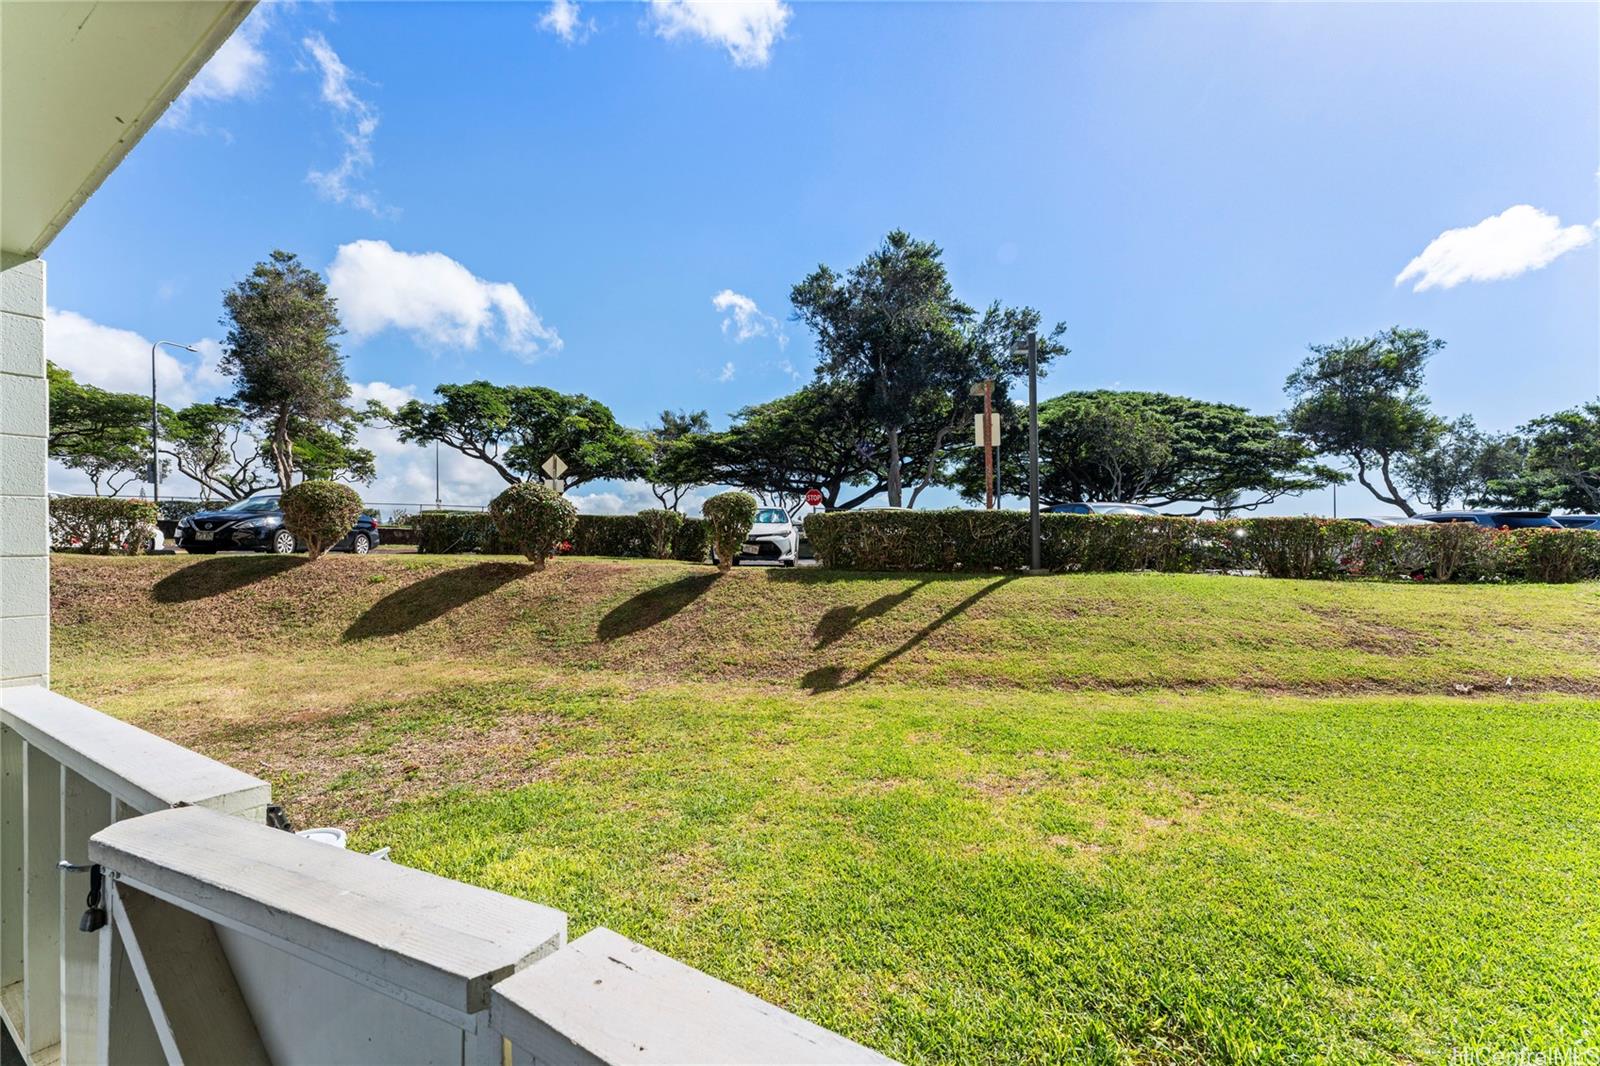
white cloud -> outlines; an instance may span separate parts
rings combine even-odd
[[[1525,204],[1513,206],[1470,227],[1445,230],[1395,277],[1396,286],[1415,279],[1414,291],[1453,287],[1465,281],[1492,281],[1514,277],[1528,271],[1542,268],[1560,256],[1594,241],[1594,228],[1582,225],[1562,226],[1558,217]]]
[[[256,97],[267,84],[268,60],[261,41],[268,24],[268,6],[264,5],[254,10],[214,54],[159,122],[162,126],[192,132],[207,132],[207,127],[193,120],[193,111],[197,103]]]
[[[549,7],[537,23],[540,29],[554,34],[568,44],[582,43],[596,30],[594,20],[581,18],[579,4],[572,0],[551,0]]]
[[[492,338],[507,350],[529,360],[543,352],[560,350],[563,343],[556,331],[545,324],[512,283],[484,281],[455,260],[439,252],[411,253],[396,250],[382,240],[360,240],[340,246],[328,271],[330,292],[338,299],[341,318],[355,341],[390,328],[401,329],[426,346],[476,348],[484,337]]]
[[[733,380],[735,373],[735,364],[729,360],[723,366],[717,378],[719,383],[725,383]]]
[[[634,514],[642,510],[658,508],[662,505],[644,481],[595,483],[607,488],[587,491],[575,490],[568,493],[568,498],[582,514]],[[704,501],[716,490],[712,489],[691,490],[679,503],[679,510],[687,516],[699,516]]]
[[[724,47],[738,67],[763,67],[769,62],[773,45],[781,38],[792,13],[791,8],[780,0],[651,0],[651,11],[657,34],[670,41],[685,35]]]
[[[351,86],[353,72],[346,66],[321,33],[311,33],[301,40],[321,72],[320,97],[334,112],[345,149],[338,165],[329,171],[310,170],[306,178],[324,197],[337,203],[350,205],[379,216],[389,213],[370,192],[359,187],[373,163],[372,143],[380,120],[377,108],[356,93]]]
[[[757,337],[774,336],[781,348],[786,347],[788,339],[780,323],[776,318],[761,311],[754,299],[725,288],[711,298],[714,309],[726,315],[721,324],[722,332],[740,343]]]
[[[103,325],[75,312],[50,308],[46,311],[46,352],[49,360],[73,373],[77,380],[111,391],[148,395],[150,390],[151,354],[152,340],[134,331]],[[155,359],[158,400],[166,406],[179,407],[200,400],[208,400],[228,390],[228,381],[216,370],[221,348],[215,340],[205,339],[194,343],[201,351],[195,355],[163,346],[157,349]]]

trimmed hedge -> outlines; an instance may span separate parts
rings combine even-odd
[[[419,553],[463,553],[506,554],[515,552],[502,542],[489,515],[479,512],[428,511],[411,516],[408,521],[414,532]],[[637,515],[585,515],[579,514],[569,541],[571,554],[639,558],[653,557],[649,522]],[[708,536],[704,521],[686,517],[673,536],[671,557],[680,561],[703,562],[707,560]]]
[[[571,540],[571,553],[576,555],[649,558],[656,557],[654,533],[656,519],[649,517],[652,513],[647,511],[637,515],[579,515]],[[707,557],[708,534],[703,519],[684,518],[672,535],[670,557],[681,561],[704,562]]]
[[[48,507],[51,546],[53,550],[82,552],[90,554],[139,554],[145,551],[148,542],[153,538],[159,513],[156,504],[146,500],[105,497],[62,497],[50,499]]]
[[[751,529],[758,509],[758,502],[751,494],[741,491],[727,491],[711,497],[702,504],[702,513],[708,526],[711,543],[719,569],[728,570],[732,565]]]
[[[279,500],[284,516],[284,527],[307,547],[308,559],[314,561],[348,534],[362,514],[362,503],[358,494],[348,486],[333,480],[306,480],[284,490]]]
[[[1359,576],[1387,579],[1567,581],[1600,578],[1600,531],[1533,529],[1495,531],[1468,524],[1432,524],[1373,528],[1358,522],[1309,518],[1261,518],[1203,521],[1191,518],[1045,514],[1041,516],[1042,564],[1053,572],[1136,571],[1190,572],[1255,570],[1273,577],[1312,579]],[[816,513],[807,519],[807,535],[823,564],[836,569],[879,571],[1017,571],[1026,567],[1029,556],[1028,515],[1018,511],[882,511]]]
[[[464,553],[507,554],[510,550],[502,545],[492,518],[486,512],[440,511],[429,511],[410,516],[409,523],[416,531],[418,553]]]

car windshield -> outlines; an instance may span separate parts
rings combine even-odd
[[[239,501],[223,509],[227,512],[234,513],[256,513],[274,511],[278,510],[278,497],[257,497]]]
[[[758,510],[755,520],[756,524],[783,524],[790,521],[785,510],[773,508]]]

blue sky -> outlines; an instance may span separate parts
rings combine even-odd
[[[737,407],[788,392],[812,370],[811,337],[789,318],[788,288],[819,262],[848,268],[896,226],[942,243],[958,292],[970,302],[1028,303],[1067,325],[1072,355],[1045,380],[1044,395],[1087,386],[1153,389],[1281,411],[1283,381],[1309,344],[1403,323],[1447,340],[1428,381],[1437,409],[1498,430],[1600,393],[1600,181],[1600,9],[1593,5],[1207,5],[742,3],[703,5],[661,4],[264,4],[49,249],[50,357],[105,387],[135,390],[148,380],[148,340],[206,341],[201,360],[163,357],[162,388],[171,399],[209,398],[224,387],[213,373],[221,292],[277,246],[331,275],[346,312],[348,370],[361,395],[426,395],[435,383],[483,377],[590,393],[639,426],[663,407],[707,408],[720,425]],[[432,455],[375,438],[381,474],[368,499],[432,500]],[[480,503],[498,484],[488,468],[447,456],[445,498]],[[632,509],[646,499],[637,485],[582,487],[586,509]],[[1382,513],[1350,488],[1341,493],[1341,513]],[[1326,492],[1278,508],[1327,511]],[[58,469],[52,487],[77,487]]]

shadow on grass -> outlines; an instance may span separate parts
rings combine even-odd
[[[346,629],[342,640],[354,641],[401,634],[438,618],[521,577],[534,572],[533,565],[525,563],[487,562],[470,566],[450,568],[389,594],[370,607]]]
[[[308,561],[302,557],[279,555],[257,555],[211,558],[182,567],[159,580],[152,588],[152,598],[159,603],[179,603],[190,602],[228,593],[299,567]]]
[[[930,583],[925,577],[901,591],[883,596],[863,606],[843,605],[829,609],[819,620],[814,629],[815,649],[821,650],[840,640],[866,621],[882,616],[908,600],[919,590]]]
[[[653,587],[636,594],[614,608],[603,617],[597,628],[597,638],[603,642],[609,642],[654,626],[674,616],[706,592],[720,575],[714,572],[685,577],[664,585]]]
[[[882,655],[847,678],[847,669],[837,665],[822,666],[808,672],[801,679],[800,685],[814,694],[841,689],[864,682],[880,669],[920,645],[941,628],[968,610],[978,602],[1014,579],[1011,574],[990,582],[947,610],[896,648]]]

